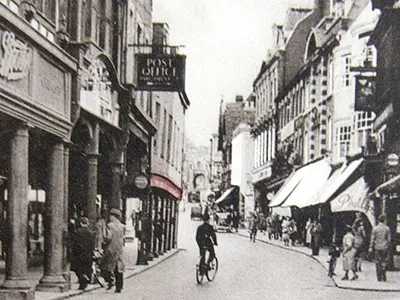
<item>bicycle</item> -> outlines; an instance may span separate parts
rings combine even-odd
[[[212,261],[207,264],[208,258],[210,254],[206,247],[202,247],[206,249],[203,260],[201,256],[199,262],[196,266],[196,279],[198,284],[202,283],[204,276],[206,276],[208,281],[212,282],[215,278],[218,270],[218,260],[216,256]]]
[[[92,274],[90,282],[93,284],[98,283],[101,287],[105,287],[106,283],[104,279],[101,275],[101,271],[99,265],[99,263],[101,259],[103,256],[102,252],[98,250],[95,250],[93,253],[92,268]]]

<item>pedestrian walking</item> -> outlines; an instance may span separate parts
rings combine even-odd
[[[237,210],[233,210],[232,217],[232,221],[233,229],[234,227],[236,234],[238,231],[238,230],[240,218],[239,214]]]
[[[346,233],[343,238],[342,243],[343,251],[342,256],[343,254],[343,269],[345,272],[345,274],[342,280],[347,280],[349,279],[348,275],[349,271],[353,271],[353,276],[350,280],[356,280],[358,277],[356,273],[356,262],[355,258],[356,250],[354,247],[354,243],[355,239],[350,226],[346,226]]]
[[[297,226],[296,221],[293,217],[290,221],[289,232],[289,237],[291,241],[291,245],[294,246],[296,245],[296,241],[298,237],[298,230]]]
[[[322,226],[318,220],[314,220],[316,221],[313,221],[311,231],[311,243],[312,255],[314,256],[319,255],[319,252],[321,244],[321,240]]]
[[[378,218],[378,224],[372,230],[371,235],[371,239],[369,248],[369,252],[374,254],[376,266],[376,273],[378,281],[386,281],[387,279],[386,274],[386,270],[387,264],[389,260],[389,252],[391,241],[391,235],[390,228],[385,224],[386,220],[386,216],[381,214]]]
[[[310,247],[312,238],[311,232],[312,230],[313,223],[311,219],[312,218],[308,218],[308,219],[305,226],[305,245],[308,247]]]
[[[290,224],[289,217],[285,217],[282,221],[282,239],[284,243],[284,246],[289,246],[289,230]]]
[[[92,273],[92,268],[93,252],[95,249],[95,232],[88,227],[89,221],[87,217],[80,217],[79,222],[80,226],[75,232],[72,237],[71,246],[71,270],[75,272],[79,282],[79,290],[85,290],[90,281]]]
[[[328,253],[330,257],[330,260],[328,261],[329,265],[328,272],[328,276],[331,277],[337,274],[334,273],[336,266],[338,256],[339,258],[340,256],[340,247],[337,245],[333,243],[330,248]]]
[[[261,212],[259,215],[259,228],[261,234],[262,232],[265,236],[265,234],[267,227],[266,219],[263,213]]]
[[[124,264],[122,258],[124,239],[124,225],[120,222],[121,214],[120,210],[112,208],[110,211],[110,220],[107,226],[106,235],[104,238],[104,254],[100,264],[101,273],[104,278],[108,283],[108,288],[106,289],[111,289],[115,284],[115,292],[120,293],[123,287],[123,278]]]
[[[355,258],[356,260],[356,270],[361,273],[362,261],[365,255],[366,250],[365,247],[366,232],[362,220],[358,220],[353,226],[353,230],[355,239],[354,243],[354,247],[356,250]]]
[[[258,221],[259,221],[257,212],[254,211],[250,213],[249,225],[250,241],[256,242],[255,241],[256,236],[257,232],[258,226]]]

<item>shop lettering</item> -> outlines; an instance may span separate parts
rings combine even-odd
[[[364,200],[360,198],[356,198],[352,197],[348,194],[345,194],[338,198],[336,202],[337,203],[337,207],[336,211],[348,210],[352,210],[363,211],[367,213],[373,210],[373,207],[369,205],[369,199],[365,198]]]
[[[150,58],[146,59],[146,66],[142,68],[141,73],[141,75],[145,76],[156,77],[175,77],[176,75],[176,69],[177,68],[173,67],[173,63],[172,59],[171,59]]]
[[[0,76],[8,80],[18,80],[22,79],[27,76],[29,71],[32,59],[32,54],[31,50],[27,45],[16,39],[14,33],[10,32],[4,32],[2,40],[2,47],[3,51],[2,56],[0,59]]]

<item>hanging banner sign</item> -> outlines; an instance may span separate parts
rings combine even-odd
[[[354,109],[357,111],[374,111],[375,105],[375,77],[360,76],[356,76],[355,105]]]
[[[171,55],[149,54],[136,54],[137,70],[137,90],[162,91],[174,91],[183,92],[185,88],[185,68],[186,56],[182,55]]]
[[[369,188],[363,177],[361,177],[349,187],[333,200],[330,202],[332,212],[353,211],[358,211],[364,213],[367,217],[373,227],[375,224],[375,220],[373,202],[367,196]]]

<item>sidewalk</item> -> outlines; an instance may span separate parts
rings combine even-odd
[[[124,260],[125,266],[124,279],[128,278],[145,271],[157,265],[172,256],[178,253],[180,249],[172,249],[152,261],[149,261],[148,265],[136,265],[137,255],[137,238],[132,242],[126,243],[124,247]],[[63,293],[35,291],[35,299],[46,300],[57,300],[66,299],[94,290],[102,288],[97,284],[90,284],[87,289],[83,291],[78,289],[77,277],[76,277],[74,272],[71,272],[71,290],[67,291]],[[33,286],[37,285],[39,281],[43,276],[43,267],[29,268],[28,274],[28,278]],[[0,280],[4,280],[5,262],[0,260]]]
[[[342,268],[342,259],[339,257],[336,267],[335,272],[337,275],[333,277],[331,282],[337,287],[345,289],[369,291],[400,292],[400,271],[387,271],[387,282],[378,282],[376,277],[375,262],[363,261],[362,266],[362,272],[357,273],[359,278],[354,281],[343,281],[340,279],[344,276],[344,272]],[[282,241],[272,239],[268,240],[268,236],[269,235],[257,232],[256,241],[259,241],[282,248],[288,251],[294,251],[306,255],[320,263],[328,271],[328,265],[329,257],[327,248],[321,248],[318,256],[311,256],[311,249],[301,245],[285,247]],[[249,234],[247,229],[239,229],[239,235],[249,238]],[[327,280],[329,278],[326,271]]]

